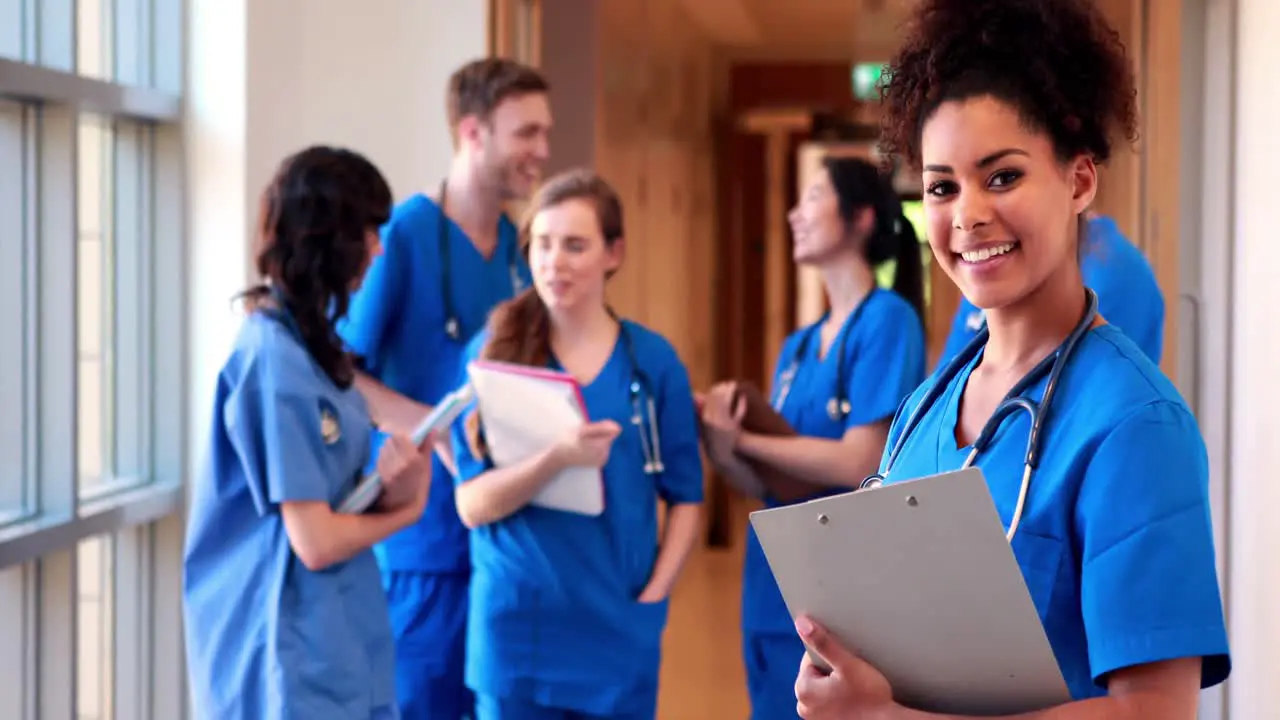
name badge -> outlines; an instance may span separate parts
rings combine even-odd
[[[327,403],[322,400],[320,408],[320,430],[323,441],[328,445],[332,445],[338,442],[341,438],[341,432],[340,425],[335,410]]]

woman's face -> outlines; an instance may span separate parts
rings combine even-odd
[[[1024,300],[1056,272],[1077,270],[1077,216],[1087,208],[1096,192],[1096,169],[1091,158],[1083,155],[1064,163],[1058,160],[1050,136],[1028,128],[1014,106],[988,96],[943,103],[923,126],[921,153],[928,239],[937,261],[969,300],[983,310],[1003,307]]]
[[[827,170],[822,167],[800,196],[798,203],[787,215],[793,237],[793,257],[796,262],[809,264],[818,263],[842,249],[850,227],[840,215],[838,197]]]
[[[568,311],[604,302],[604,288],[607,276],[621,265],[622,239],[610,244],[605,242],[594,204],[586,199],[574,198],[540,210],[534,215],[530,229],[529,260],[536,290],[545,305],[553,311]]]

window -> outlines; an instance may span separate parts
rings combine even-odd
[[[0,717],[23,720],[49,717],[91,720],[182,718],[185,714],[180,615],[181,493],[185,467],[183,351],[185,269],[181,108],[184,0],[0,0],[0,331],[0,538],[0,677],[7,678],[0,696]]]
[[[77,681],[77,716],[79,720],[112,720],[114,713],[112,672],[114,668],[114,649],[113,632],[115,628],[113,603],[115,599],[113,553],[115,545],[113,536],[99,536],[80,541],[77,550],[77,587],[76,616],[77,636],[76,659]]]
[[[30,416],[32,354],[28,350],[32,333],[30,306],[33,288],[25,269],[30,266],[30,182],[11,182],[6,177],[0,184],[0,238],[6,238],[0,245],[0,347],[21,350],[9,354],[0,374],[0,408],[9,408],[9,412],[0,413],[0,524],[24,516],[32,499],[32,437],[25,419]],[[32,158],[29,140],[33,114],[27,107],[0,99],[0,164],[1,172],[21,175],[23,180],[29,180]]]

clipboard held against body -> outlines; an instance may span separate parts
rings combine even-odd
[[[587,423],[589,418],[580,385],[571,375],[554,370],[487,360],[478,360],[468,364],[467,371],[482,421],[485,443],[495,465],[503,468],[520,462],[554,444],[565,434]],[[590,516],[603,514],[605,496],[601,469],[592,467],[571,467],[558,474],[531,501],[532,505]]]
[[[752,513],[751,521],[792,618],[807,613],[886,675],[900,703],[920,710],[978,716],[1022,713],[1068,702],[1071,698],[980,469],[967,469]]]

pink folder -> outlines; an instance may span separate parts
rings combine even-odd
[[[500,468],[516,464],[544,450],[567,433],[590,421],[580,384],[569,374],[548,369],[479,359],[468,365],[468,373],[484,427],[485,441],[494,464]],[[547,483],[530,504],[588,516],[597,516],[603,513],[605,500],[603,478],[600,468],[571,466]]]

